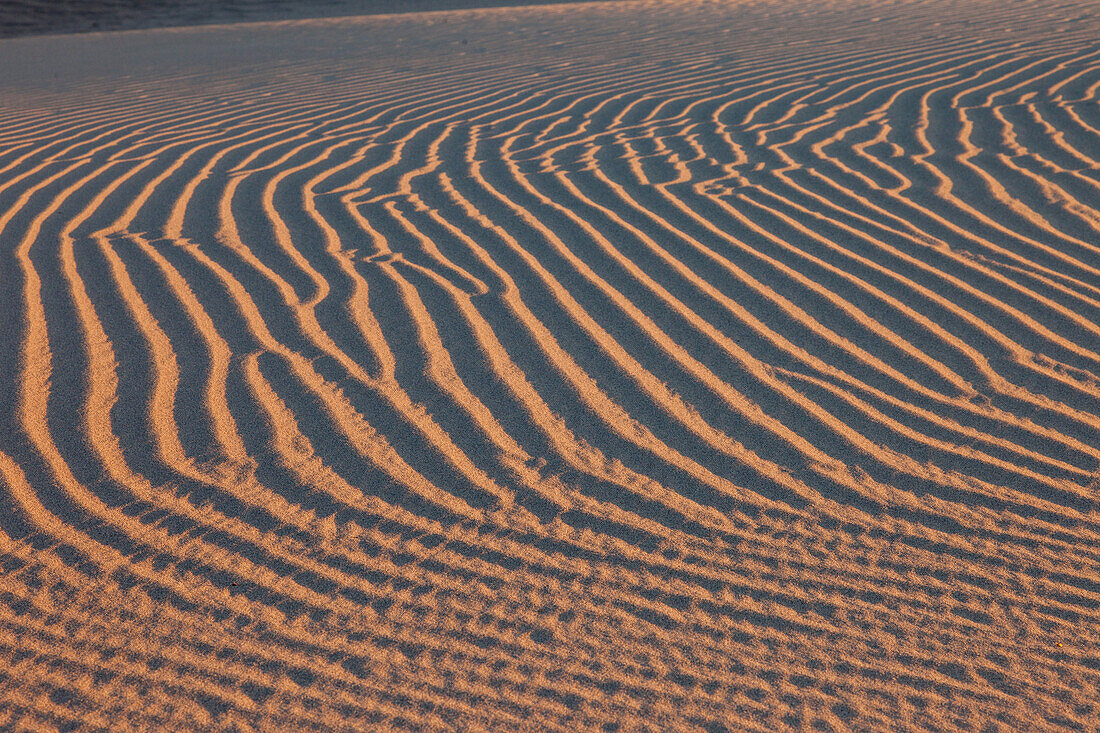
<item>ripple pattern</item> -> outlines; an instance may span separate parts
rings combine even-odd
[[[645,0],[0,41],[0,65],[17,71],[0,88],[0,724],[2,729],[465,729],[606,730],[1093,729],[1100,715],[1100,14],[1095,2],[728,2]],[[51,76],[74,53],[84,66]]]

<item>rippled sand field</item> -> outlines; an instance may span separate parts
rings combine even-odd
[[[1096,1],[626,1],[0,40],[0,729],[281,730],[1095,730],[1100,718],[1100,12]]]

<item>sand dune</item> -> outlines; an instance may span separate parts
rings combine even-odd
[[[312,18],[325,18],[523,5],[524,6],[576,2],[584,0],[62,0],[3,0],[0,4],[0,37],[131,30],[170,27]]]
[[[0,728],[6,729],[1093,730],[1100,719],[1100,105],[1100,15],[1095,2],[625,1],[3,40],[0,52],[0,569]]]

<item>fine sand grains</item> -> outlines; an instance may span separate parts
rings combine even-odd
[[[0,40],[0,506],[0,729],[915,730],[1095,730],[1100,720],[1100,11],[1095,1],[622,1]]]

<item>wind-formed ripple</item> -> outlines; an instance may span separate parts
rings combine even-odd
[[[1090,729],[1100,715],[1100,520],[1100,23],[1095,2],[719,2],[644,0],[5,40],[0,50],[0,294],[0,729],[522,729],[968,729],[995,720],[1010,729]]]

